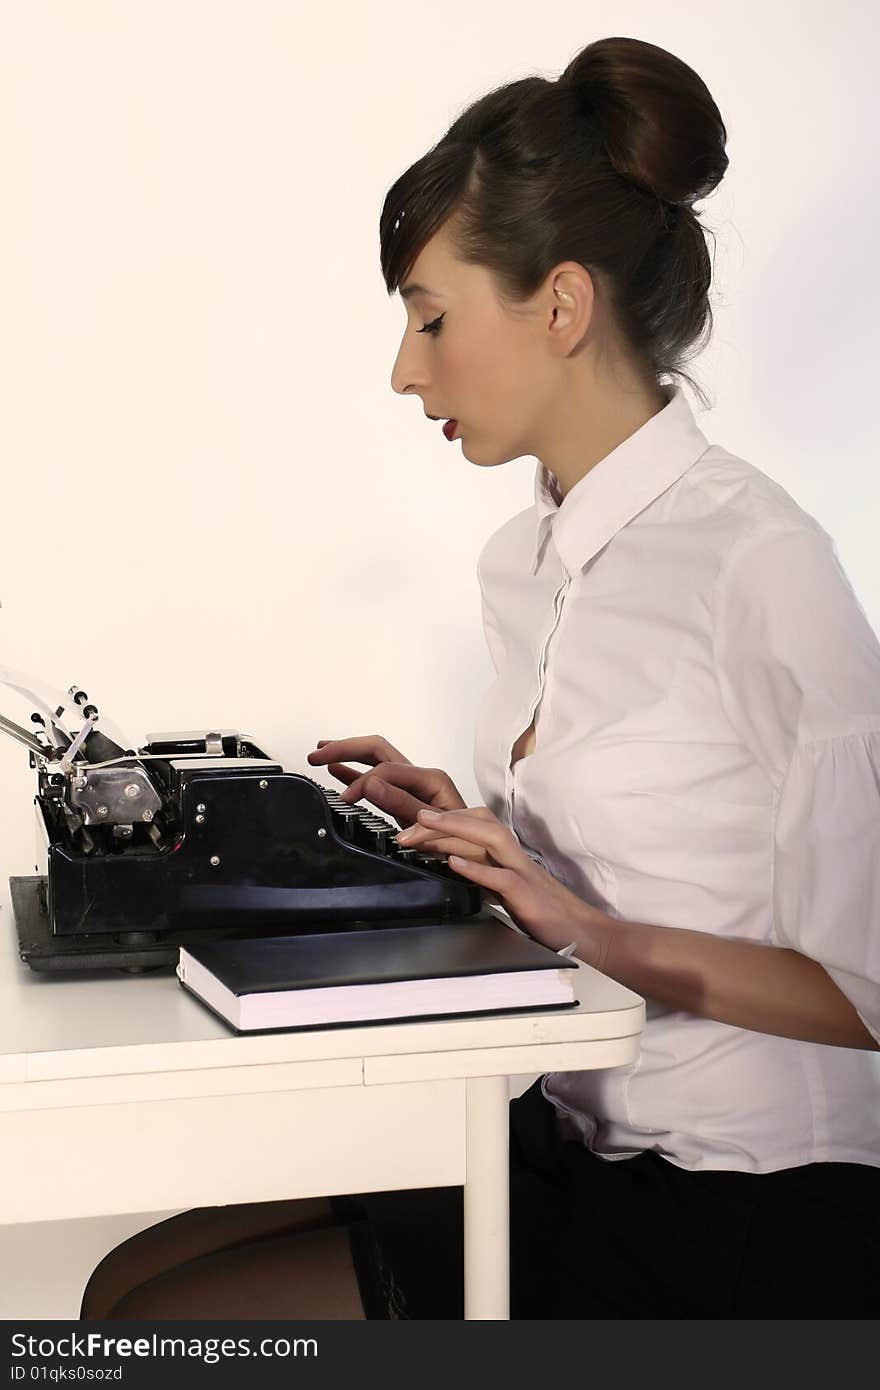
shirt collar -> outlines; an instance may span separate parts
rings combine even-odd
[[[663,387],[667,405],[596,464],[560,502],[557,479],[539,461],[535,477],[535,547],[530,573],[536,574],[547,533],[552,530],[553,541],[568,574],[575,574],[621,529],[687,471],[709,447],[681,387]]]

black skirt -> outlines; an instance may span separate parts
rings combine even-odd
[[[847,1163],[815,1163],[765,1174],[684,1170],[649,1150],[626,1160],[606,1160],[557,1134],[555,1109],[536,1084],[510,1105],[511,1315],[518,1319],[644,1318],[867,1318],[880,1314],[880,1167]],[[352,1250],[367,1318],[459,1319],[463,1318],[463,1223],[461,1186],[352,1195],[333,1199],[338,1215],[352,1225]]]

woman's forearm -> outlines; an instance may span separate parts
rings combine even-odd
[[[795,950],[716,937],[697,931],[616,920],[588,909],[587,925],[584,929],[590,949],[583,956],[602,972],[645,997],[694,1014],[760,1032],[845,1047],[880,1050],[855,1009],[821,965]]]

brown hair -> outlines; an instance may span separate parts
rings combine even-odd
[[[579,52],[556,81],[532,75],[499,87],[473,103],[453,123],[444,137],[397,179],[386,196],[380,219],[381,268],[389,294],[394,294],[428,240],[448,219],[454,253],[464,262],[482,265],[492,272],[500,300],[514,306],[532,297],[555,264],[572,259],[588,269],[636,363],[659,384],[661,378],[682,378],[706,406],[704,391],[682,368],[711,336],[711,265],[703,228],[692,205],[716,188],[728,165],[725,127],[711,93],[695,71],[667,50],[637,39],[618,37],[598,40]]]

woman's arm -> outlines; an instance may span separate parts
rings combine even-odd
[[[880,1050],[854,1007],[819,963],[792,949],[716,937],[698,931],[615,920],[586,906],[586,916],[570,939],[579,941],[575,953],[615,980],[642,995],[704,1017],[760,1032],[844,1047]]]
[[[488,808],[480,807],[448,812],[420,810],[417,825],[397,839],[449,857],[450,867],[497,900],[518,926],[555,951],[573,944],[578,958],[645,997],[694,1014],[755,1031],[820,1043],[866,1050],[880,1049],[856,1010],[821,965],[807,955],[790,948],[728,939],[694,930],[619,920],[588,904],[528,856],[509,827],[500,823]]]

